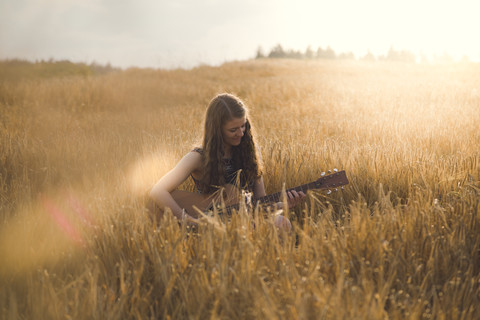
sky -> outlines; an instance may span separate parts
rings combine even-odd
[[[480,61],[480,42],[477,37],[480,30],[480,19],[476,18],[476,13],[480,12],[480,3],[476,0],[403,0],[399,1],[383,0],[214,0],[0,0],[0,59],[55,60],[67,59],[76,62],[107,64],[118,67],[189,68],[202,64],[218,65],[228,61],[252,59],[260,46],[266,54],[277,44],[281,44],[283,48],[304,51],[309,46],[313,49],[330,47],[338,53],[352,51],[358,58],[369,51],[378,56],[386,53],[390,47],[428,56],[448,54],[457,59],[467,56],[474,61]]]

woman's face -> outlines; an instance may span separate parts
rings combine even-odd
[[[226,144],[230,146],[238,146],[240,143],[245,131],[246,117],[240,118],[235,118],[226,122],[222,127],[222,131],[223,139]]]

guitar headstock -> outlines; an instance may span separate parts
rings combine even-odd
[[[315,181],[316,188],[319,189],[324,189],[335,188],[340,187],[349,183],[348,179],[347,178],[345,170],[339,171],[336,169],[334,169],[332,174],[330,170],[328,176],[324,171],[321,175],[321,176],[322,177]]]

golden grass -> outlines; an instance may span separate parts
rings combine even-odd
[[[474,319],[480,317],[479,305],[480,263],[480,223],[479,219],[480,163],[480,65],[460,64],[443,66],[325,61],[256,60],[187,70],[160,71],[135,69],[98,76],[2,81],[0,85],[0,311],[1,318],[56,319],[180,318],[397,319]],[[300,208],[288,213],[296,231],[283,237],[278,235],[271,219],[250,219],[251,213],[242,211],[226,224],[205,223],[196,234],[189,234],[169,216],[157,226],[143,207],[142,196],[161,175],[171,168],[200,139],[203,113],[213,95],[225,91],[239,95],[250,107],[265,166],[265,183],[269,192],[315,180],[322,172],[335,167],[346,170],[351,183],[344,191],[331,195],[314,191]],[[193,189],[190,180],[182,188]]]

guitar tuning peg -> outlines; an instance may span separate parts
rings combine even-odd
[[[334,172],[338,172],[338,169],[336,168],[334,168]]]
[[[329,175],[332,171],[330,170],[328,170]]]
[[[329,195],[333,192],[331,190],[328,190],[327,195]]]
[[[326,175],[325,174],[327,173],[323,172],[321,174],[322,177]]]
[[[338,192],[338,188],[335,188],[335,192]]]
[[[342,185],[341,190],[344,190],[344,187]]]

